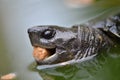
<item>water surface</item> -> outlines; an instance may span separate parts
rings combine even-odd
[[[41,70],[37,70],[36,68],[36,64],[32,56],[32,46],[31,46],[27,32],[27,29],[32,26],[41,25],[59,25],[69,27],[74,24],[78,24],[82,23],[99,16],[106,17],[106,15],[108,15],[118,11],[120,7],[118,6],[118,2],[117,3],[113,2],[107,3],[109,1],[105,0],[101,2],[95,4],[99,4],[99,6],[95,5],[90,6],[83,8],[71,8],[67,6],[64,4],[64,0],[25,0],[0,0],[0,76],[6,74],[13,72],[14,72],[18,75],[17,76],[16,80],[120,80],[120,75],[119,77],[120,71],[119,72],[120,67],[120,63],[119,65],[120,59],[120,50],[119,52],[120,47],[114,48],[109,52],[108,53],[104,52],[99,55],[96,57],[88,61],[81,63],[72,65],[68,65],[63,67],[54,68]],[[100,5],[100,4],[104,2],[104,4]]]

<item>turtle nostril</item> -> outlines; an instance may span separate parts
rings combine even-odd
[[[37,27],[33,27],[28,29],[28,33],[38,33],[40,31]]]
[[[36,30],[32,28],[29,28],[28,31],[28,33],[36,33]]]

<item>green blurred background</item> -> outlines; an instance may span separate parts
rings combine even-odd
[[[75,24],[79,24],[95,18],[98,17],[98,19],[101,18],[105,18],[105,17],[115,13],[119,12],[120,6],[120,0],[97,0],[92,4],[88,6],[74,7],[70,7],[70,5],[67,5],[65,0],[0,0],[0,76],[6,74],[13,72],[14,72],[18,75],[17,76],[16,80],[43,80],[41,79],[48,80],[120,80],[120,75],[119,77],[120,71],[120,57],[119,52],[120,54],[119,48],[113,49],[110,54],[106,53],[95,58],[94,60],[88,61],[84,63],[68,66],[60,68],[56,68],[48,69],[40,71],[32,70],[33,67],[34,69],[34,60],[32,56],[32,46],[31,46],[27,32],[27,28],[38,25],[57,25],[69,27]]]

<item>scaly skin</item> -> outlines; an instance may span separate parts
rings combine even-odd
[[[75,59],[76,60],[84,58],[97,54],[101,49],[109,46],[112,42],[103,32],[98,29],[93,28],[89,27],[86,27],[82,25],[78,26],[75,26],[71,28],[67,28],[55,26],[41,26],[33,27],[28,30],[29,35],[32,45],[33,46],[45,48],[50,50],[55,49],[54,53],[52,54],[56,54],[53,58],[46,61],[44,60],[40,61],[36,60],[38,64],[54,64],[63,62]],[[45,37],[43,35],[44,32],[48,30],[48,31],[50,30],[55,32],[53,36],[49,39],[48,39]]]
[[[102,21],[96,22],[89,21],[89,23],[80,25],[76,25],[70,28],[61,27],[53,25],[46,25],[36,26],[28,29],[28,31],[30,39],[32,46],[37,47],[44,48],[50,52],[51,52],[51,55],[46,58],[42,60],[36,60],[37,63],[41,65],[48,64],[55,64],[64,62],[72,60],[79,60],[84,59],[91,56],[98,54],[102,50],[105,48],[107,49],[108,48],[113,45],[113,39],[119,41],[120,39],[120,15],[115,16],[111,17],[110,17]]]

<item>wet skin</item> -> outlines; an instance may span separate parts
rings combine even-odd
[[[88,57],[96,54],[104,47],[108,46],[111,42],[106,35],[103,34],[100,30],[88,27],[80,26],[75,26],[71,28],[67,28],[55,26],[50,26],[51,25],[47,26],[38,26],[30,28],[29,29],[28,31],[32,46],[37,47],[45,48],[51,52],[51,54],[47,59],[41,60],[40,61],[36,60],[38,64],[54,64],[63,62],[75,59],[76,60]],[[52,57],[52,58],[49,57],[53,56]]]
[[[112,45],[113,45],[112,37],[115,36],[114,38],[119,38],[120,34],[120,17],[119,15],[117,16],[109,17],[109,18],[103,21],[98,22],[94,23],[93,22],[89,22],[89,24],[77,25],[73,26],[69,28],[62,27],[53,25],[46,25],[36,26],[28,29],[28,32],[29,36],[32,46],[37,47],[44,48],[50,52],[50,55],[42,60],[36,60],[36,61],[39,65],[50,64],[55,64],[64,62],[72,60],[79,60],[84,58],[84,59],[93,55],[94,55],[98,54],[101,50],[106,48],[106,49]],[[114,29],[111,29],[112,28]]]

